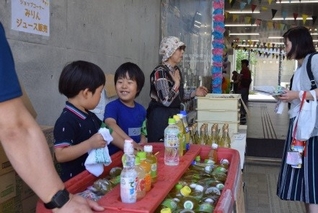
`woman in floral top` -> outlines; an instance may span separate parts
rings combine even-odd
[[[151,89],[150,93],[151,101],[147,110],[147,124],[148,142],[163,142],[164,134],[164,130],[168,124],[168,119],[174,115],[180,113],[180,106],[183,101],[190,99],[196,96],[205,96],[208,91],[204,86],[199,87],[194,91],[188,93],[184,91],[183,84],[182,73],[177,65],[182,61],[186,45],[176,37],[172,36],[162,38],[159,54],[162,55],[162,63],[154,69],[150,76],[150,81]]]

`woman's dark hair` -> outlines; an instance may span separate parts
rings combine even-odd
[[[143,72],[136,64],[129,62],[125,62],[127,63],[124,63],[118,67],[115,73],[114,80],[115,85],[119,77],[120,78],[126,78],[126,74],[128,74],[129,78],[132,80],[136,81],[137,85],[137,90],[136,97],[139,95],[144,85],[145,79],[145,77]]]
[[[59,83],[59,92],[64,95],[68,98],[72,98],[76,96],[82,90],[88,89],[94,94],[97,88],[101,86],[101,85],[105,85],[106,78],[104,73],[100,67],[90,62],[82,61],[75,61],[68,64],[64,67],[60,76]]]
[[[285,45],[288,37],[288,40],[292,43],[292,47],[288,54],[287,55],[287,59],[291,59],[292,55],[293,56],[297,59],[301,59],[307,57],[305,56],[311,53],[316,52],[312,39],[312,37],[309,31],[306,27],[301,26],[297,26],[297,27],[290,28],[287,32],[285,32],[283,36]]]

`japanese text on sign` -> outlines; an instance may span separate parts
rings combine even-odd
[[[49,9],[49,0],[12,0],[12,6],[11,11],[12,15],[11,28],[14,30],[21,31],[29,33],[41,35],[48,36],[50,35],[49,28],[49,21],[50,14]]]

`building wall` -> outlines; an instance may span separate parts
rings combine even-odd
[[[117,1],[83,0],[79,1],[73,0],[56,0],[50,2],[50,37],[30,34],[11,30],[11,1],[0,1],[0,20],[5,28],[7,37],[12,50],[18,75],[30,98],[38,115],[37,120],[40,125],[53,125],[60,114],[65,104],[66,98],[58,93],[58,79],[64,65],[75,60],[86,60],[95,63],[101,67],[105,73],[114,73],[119,65],[128,61],[135,63],[144,71],[146,78],[145,86],[137,100],[146,107],[149,101],[149,74],[159,61],[158,51],[160,40],[160,0],[123,0]]]

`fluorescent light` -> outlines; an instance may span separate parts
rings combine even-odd
[[[311,33],[311,35],[318,35],[318,33]]]
[[[268,39],[283,39],[283,37],[279,36],[281,37],[272,36],[269,36]]]
[[[261,34],[257,33],[229,33],[230,37],[232,35],[257,35],[255,36],[259,35],[258,36]]]
[[[285,19],[281,17],[277,18],[273,18],[272,20],[295,20],[295,18],[291,17],[286,17]],[[303,20],[303,18],[301,17],[297,17],[296,20]],[[306,20],[312,20],[312,17],[307,17]]]
[[[259,25],[255,24],[225,24],[225,27],[256,27]]]
[[[279,1],[281,2],[278,1],[275,3],[279,4],[283,4],[298,3],[318,3],[318,0],[304,0],[298,1],[295,0],[291,1]]]
[[[253,12],[250,10],[241,11],[243,10],[236,11],[235,10],[231,11],[225,11],[231,14],[247,14],[260,13],[260,11],[255,11]]]

